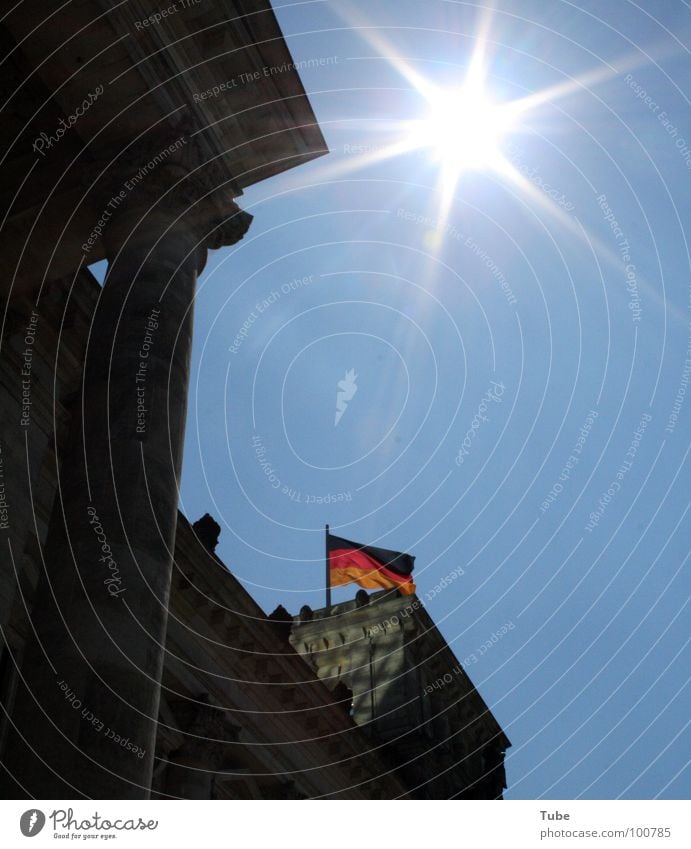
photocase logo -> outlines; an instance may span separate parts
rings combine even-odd
[[[353,368],[347,371],[343,380],[339,381],[337,385],[339,389],[336,400],[336,409],[334,426],[337,426],[346,410],[348,402],[353,398],[358,388],[356,382],[357,376]]]
[[[37,809],[29,809],[20,817],[20,830],[25,837],[32,837],[37,835],[43,828],[45,824],[46,818],[44,813]]]

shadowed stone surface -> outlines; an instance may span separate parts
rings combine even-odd
[[[373,747],[380,747],[414,797],[438,799],[454,798],[485,799],[501,798],[506,785],[503,766],[504,752],[511,744],[416,596],[401,597],[395,590],[372,593],[366,601],[361,590],[355,600],[320,610],[304,610],[295,618],[290,640],[295,649],[311,664],[319,678],[341,699],[352,693],[352,719],[368,734]],[[444,687],[429,692],[431,681],[448,681]]]

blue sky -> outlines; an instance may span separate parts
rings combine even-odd
[[[212,253],[200,283],[181,508],[193,520],[210,511],[224,527],[218,553],[265,610],[324,606],[323,529],[327,521],[338,535],[415,554],[420,597],[461,565],[464,572],[426,606],[514,744],[507,759],[508,798],[678,798],[690,792],[685,751],[688,582],[681,572],[688,556],[688,404],[675,401],[687,387],[690,328],[689,254],[683,222],[688,220],[691,161],[688,91],[690,13],[684,3],[498,2],[491,16],[472,3],[375,2],[274,4],[295,61],[307,63],[301,75],[331,154],[250,189],[239,202],[256,217],[247,238],[236,247]],[[382,155],[429,108],[410,71],[441,89],[458,89],[483,42],[486,91],[501,104],[550,91],[522,113],[500,143],[513,172],[485,168],[462,173],[449,200],[433,147]],[[335,426],[338,385],[352,369],[356,388]],[[352,598],[357,587],[334,589],[334,600]]]

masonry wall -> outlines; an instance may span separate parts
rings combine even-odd
[[[294,621],[290,640],[326,685],[336,693],[342,687],[352,690],[354,719],[393,766],[413,797],[441,799],[453,798],[484,799],[501,798],[505,783],[502,757],[510,742],[419,600],[414,596],[401,597],[396,591],[384,591],[371,594],[359,593],[357,600],[314,611],[305,608]],[[432,682],[442,682],[441,686],[431,687]]]
[[[16,652],[26,635],[27,621],[24,608],[31,607],[33,590],[40,566],[40,550],[43,545],[57,487],[57,463],[68,438],[72,411],[79,398],[82,362],[92,313],[101,288],[90,272],[83,270],[73,278],[66,278],[9,301],[2,328],[0,347],[0,408],[2,412],[0,439],[2,482],[7,507],[0,518],[0,589],[0,622],[6,640]]]
[[[396,798],[406,791],[348,714],[288,643],[289,626],[270,620],[228,570],[197,538],[187,520],[179,515],[154,778],[156,797],[241,798]],[[29,632],[33,600],[48,523],[56,501],[59,462],[71,437],[72,414],[80,402],[81,369],[92,313],[101,289],[95,278],[85,270],[76,275],[13,301],[4,321],[0,362],[0,573],[0,623],[3,635],[0,663],[0,755],[25,641]]]

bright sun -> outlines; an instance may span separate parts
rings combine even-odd
[[[424,119],[414,122],[408,141],[410,147],[428,149],[447,176],[452,178],[467,170],[502,170],[505,160],[501,150],[501,143],[504,136],[511,128],[512,116],[508,107],[492,101],[482,88],[466,85],[462,89],[449,92],[437,92],[429,96],[429,110]]]

